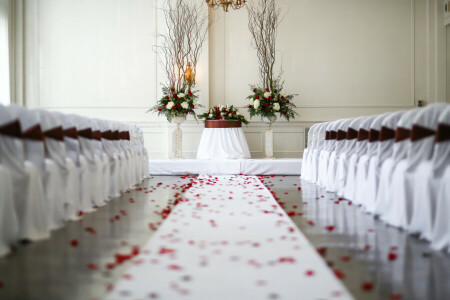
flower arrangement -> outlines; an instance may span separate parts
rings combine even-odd
[[[258,115],[262,117],[268,117],[275,116],[277,112],[281,116],[289,120],[295,118],[295,115],[298,115],[294,109],[296,107],[294,103],[291,102],[295,95],[287,95],[282,92],[282,88],[278,89],[271,90],[268,88],[264,89],[253,86],[252,85],[253,93],[246,98],[251,100],[252,104],[247,107],[251,117]]]
[[[158,101],[156,105],[147,111],[157,112],[159,116],[160,115],[164,115],[170,123],[173,117],[182,117],[191,114],[197,121],[197,116],[194,110],[197,107],[202,107],[202,105],[195,104],[198,97],[196,94],[197,91],[191,91],[188,85],[184,85],[181,89],[177,90],[173,87],[169,88],[165,87],[163,89],[164,96]]]
[[[249,123],[245,118],[245,117],[241,115],[237,108],[235,108],[232,104],[231,106],[227,105],[218,105],[220,106],[215,106],[212,108],[207,112],[203,114],[198,116],[200,119],[211,120],[238,120],[247,125]]]

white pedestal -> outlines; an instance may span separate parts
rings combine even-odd
[[[173,131],[172,134],[172,158],[178,159],[182,159],[182,131],[178,123],[177,126]]]
[[[265,138],[265,158],[274,158],[273,151],[273,131],[269,126],[269,129],[266,129]]]

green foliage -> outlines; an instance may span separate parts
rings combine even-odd
[[[209,112],[207,112],[203,114],[198,116],[199,119],[212,120],[239,120],[243,123],[247,125],[249,123],[245,118],[245,117],[240,114],[237,108],[236,109],[233,105],[229,106],[221,105],[219,106],[215,106],[212,108],[210,108]]]
[[[248,106],[248,111],[251,118],[255,116],[267,117],[276,116],[276,114],[288,120],[295,119],[295,116],[299,114],[294,110],[296,107],[292,100],[296,95],[292,94],[286,95],[283,92],[283,87],[278,88],[271,90],[268,88],[265,89],[254,86],[251,86],[253,93],[246,98],[251,100],[252,104]]]

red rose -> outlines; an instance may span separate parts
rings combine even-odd
[[[258,95],[254,98],[259,99],[260,99],[260,96]]]
[[[274,90],[274,93],[277,93],[278,91],[279,90]]]
[[[248,108],[251,109],[252,107],[252,105],[248,105]]]
[[[170,99],[170,98],[167,94],[166,99]]]
[[[194,109],[196,107],[193,105],[192,104],[191,109]]]
[[[288,100],[287,99],[285,103],[288,104],[291,102]]]
[[[191,93],[189,93],[189,96],[193,96],[193,94]]]
[[[282,112],[286,115],[287,113],[287,111]]]
[[[284,98],[284,96],[281,96],[282,101]]]
[[[191,94],[191,90],[188,90],[188,93]]]
[[[268,98],[269,100],[273,98],[271,97],[270,95]]]
[[[163,109],[159,108],[158,111],[161,111]]]
[[[264,105],[264,106],[268,107],[266,106],[269,106],[269,103],[265,102]]]
[[[219,115],[218,118],[219,120],[222,119],[222,116]]]
[[[177,94],[175,93],[174,92],[173,97],[176,98]]]
[[[179,104],[177,104],[177,108],[181,108],[181,105]]]
[[[173,106],[172,109],[173,111],[175,108],[175,106]]]
[[[265,109],[266,114],[268,112],[270,111],[267,109]]]
[[[171,88],[171,91],[174,92],[176,90],[173,88]]]
[[[265,92],[269,92],[269,89],[268,88],[264,89],[267,91]]]
[[[164,104],[165,108],[167,105],[168,104]]]
[[[253,92],[256,93],[257,92],[256,89],[253,89]]]
[[[188,111],[187,110],[183,111],[186,113],[184,114],[188,114]]]

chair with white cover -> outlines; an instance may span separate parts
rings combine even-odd
[[[357,140],[358,140],[356,153],[356,171],[353,183],[354,185],[354,193],[352,201],[358,204],[364,205],[366,197],[365,184],[367,176],[367,172],[369,160],[368,149],[369,149],[369,145],[370,129],[374,120],[379,116],[376,115],[367,117],[362,123],[359,131]],[[351,185],[352,181],[347,178]]]
[[[14,186],[11,174],[8,169],[4,167],[0,163],[0,257],[9,253],[10,252],[10,248],[16,241],[18,237],[19,229],[17,217],[15,212],[14,201]],[[0,124],[0,132],[2,127]]]
[[[331,192],[337,192],[337,172],[339,157],[345,149],[345,143],[348,129],[352,119],[345,119],[340,122],[336,129],[337,133],[336,136],[336,140],[334,148],[334,151],[330,154],[328,172],[327,190]]]
[[[405,187],[411,190],[410,198],[407,199],[407,204],[411,206],[412,213],[408,229],[413,234],[418,233],[422,239],[432,240],[436,203],[436,192],[441,178],[433,176],[433,156],[436,136],[436,132],[441,114],[445,114],[445,109],[450,105],[442,103],[438,103],[426,107],[419,112],[414,119],[411,135],[411,141],[407,159],[408,163]]]
[[[309,155],[310,181],[314,183],[317,183],[318,179],[318,163],[321,150],[324,148],[324,144],[325,140],[327,123],[321,123],[316,132],[317,132],[317,139],[316,137],[315,142],[312,146],[312,150]]]
[[[450,254],[450,196],[450,141],[450,106],[447,106],[442,112],[439,117],[438,122],[439,123],[436,134],[436,142],[433,155],[433,178],[439,182],[436,185],[437,192],[436,195],[436,210],[433,230],[431,240],[431,248],[438,250],[443,250],[445,247]]]
[[[390,199],[389,191],[394,162],[393,154],[394,152],[394,146],[396,142],[396,137],[395,139],[397,125],[402,116],[405,114],[405,111],[401,111],[392,113],[382,121],[381,127],[380,138],[378,145],[378,153],[379,171],[377,191],[376,193],[375,208],[374,215],[381,215],[386,212],[387,206],[386,202]]]
[[[101,134],[102,130],[102,126],[100,125],[99,120],[93,119],[89,119],[90,125],[92,129],[92,138],[91,142],[94,148],[95,155],[100,159],[100,168],[99,173],[101,184],[101,194],[97,195],[102,199],[102,203],[99,205],[104,205],[105,201],[112,199],[109,195],[110,186],[110,164],[108,155],[107,155],[103,146],[102,138]]]
[[[414,109],[404,113],[397,124],[396,131],[396,142],[394,145],[394,149],[392,167],[392,174],[387,174],[390,179],[388,186],[382,187],[387,189],[385,203],[384,207],[385,211],[380,216],[381,219],[391,226],[407,229],[411,218],[412,208],[407,201],[411,198],[410,191],[406,186],[406,170],[408,166],[407,156],[411,141],[411,132],[413,124],[413,121],[420,111],[420,109]]]
[[[319,156],[318,171],[318,185],[322,187],[326,187],[327,177],[328,163],[330,154],[333,147],[336,136],[336,132],[332,133],[332,129],[337,121],[327,123],[326,129],[326,135],[324,143],[323,148],[320,152]]]
[[[352,157],[352,156],[356,150],[357,137],[360,125],[366,117],[360,117],[351,120],[347,127],[346,137],[344,141],[343,149],[337,157],[338,162],[337,166],[335,183],[336,187],[336,192],[338,196],[344,196],[344,193],[346,185],[347,176],[351,159],[356,160],[356,157]],[[354,169],[355,165],[352,164]]]
[[[8,195],[2,200],[3,209],[8,211],[3,216],[2,223],[5,222],[9,225],[1,230],[4,239],[9,243],[13,240],[18,240],[22,239],[31,240],[37,240],[50,237],[47,228],[47,221],[43,215],[34,211],[37,208],[46,209],[41,206],[45,201],[44,190],[40,173],[36,166],[31,162],[26,160],[25,156],[20,123],[17,117],[7,110],[5,106],[0,105],[0,164],[9,171],[4,171],[3,174],[9,173],[11,177],[14,201],[14,210],[11,210],[11,205],[8,201]],[[6,182],[1,184],[9,184],[5,178]],[[9,194],[6,190],[5,194]]]
[[[368,149],[367,153],[369,161],[368,160],[367,175],[364,184],[366,192],[364,203],[365,208],[366,212],[374,214],[375,210],[376,202],[376,197],[378,189],[379,173],[379,149],[380,137],[382,129],[382,122],[392,114],[390,113],[386,113],[380,115],[375,118],[371,125],[369,133],[369,138]],[[394,135],[394,131],[392,129],[392,136]]]
[[[312,148],[315,141],[316,136],[315,133],[316,129],[319,125],[318,123],[311,126],[308,131],[308,137],[307,146],[304,150],[303,153],[301,171],[301,178],[304,180],[309,180],[310,178],[310,169],[309,152],[313,150]]]
[[[79,195],[74,192],[79,187],[75,187],[71,184],[78,179],[79,172],[75,164],[67,155],[62,124],[56,116],[51,112],[40,109],[34,109],[29,111],[38,119],[43,131],[45,140],[45,146],[47,157],[45,162],[48,176],[45,181],[46,197],[48,202],[49,230],[58,229],[64,225],[64,221],[73,219],[77,212],[79,204]]]

